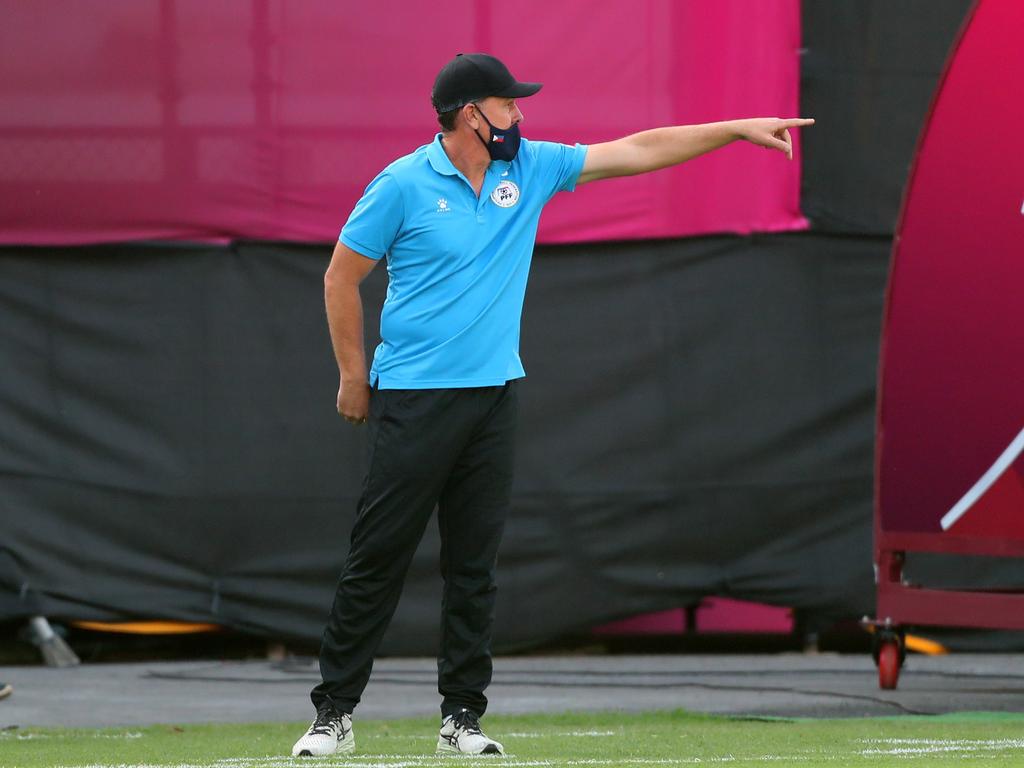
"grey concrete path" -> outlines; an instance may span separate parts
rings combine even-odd
[[[757,656],[562,656],[497,658],[489,712],[502,714],[580,710],[637,710],[682,708],[695,711],[757,716],[843,717],[967,711],[1024,711],[1024,655],[964,655],[909,658],[896,691],[879,691],[875,667],[868,656],[786,654]],[[307,692],[319,679],[315,660],[302,658],[282,661],[95,664],[60,670],[41,667],[0,667],[0,679],[15,686],[15,694],[0,703],[0,726],[130,726],[159,723],[305,721],[313,715]],[[378,661],[356,717],[373,719],[437,715],[436,664],[430,659],[383,659]]]

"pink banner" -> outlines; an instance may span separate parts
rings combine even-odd
[[[456,1],[440,3],[359,3],[330,0],[132,0],[51,0],[6,4],[0,34],[0,242],[20,244],[70,244],[143,239],[222,241],[236,238],[332,241],[364,187],[386,163],[430,141],[437,128],[428,96],[439,66],[459,51],[485,50],[501,57],[520,79],[544,81],[544,90],[521,103],[527,138],[591,144],[659,125],[708,122],[747,116],[797,116],[798,110],[800,23],[799,0],[688,2],[669,0]],[[799,209],[799,161],[739,143],[677,168],[640,177],[605,181],[556,198],[542,220],[540,238],[546,242],[686,236],[709,233],[794,230],[807,227]]]
[[[1020,150],[1024,105],[1018,88],[1006,86],[1024,81],[1024,58],[1020,53],[1024,30],[1024,5],[1016,0],[983,0],[977,6],[943,78],[915,162],[896,239],[883,337],[877,453],[878,521],[882,532],[943,533],[992,539],[1024,539],[1024,230],[1024,155]]]

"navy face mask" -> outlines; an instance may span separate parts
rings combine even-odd
[[[478,113],[490,128],[490,141],[485,141],[477,131],[477,136],[485,146],[492,160],[512,161],[516,155],[520,146],[521,134],[517,123],[506,129],[497,129],[483,113],[479,106],[474,103]]]

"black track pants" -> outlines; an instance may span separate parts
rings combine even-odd
[[[371,673],[373,658],[398,603],[406,572],[436,504],[442,543],[440,565],[444,583],[437,679],[443,717],[465,707],[483,716],[488,701],[483,693],[492,678],[490,644],[495,605],[495,571],[497,554],[509,505],[513,470],[517,408],[515,381],[502,386],[459,389],[405,390],[372,390],[368,422],[369,468],[359,503],[348,556],[338,586],[320,651],[321,682],[310,695],[315,706],[328,696],[341,711],[351,712],[359,700]]]

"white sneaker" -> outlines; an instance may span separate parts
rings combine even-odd
[[[482,733],[476,714],[467,709],[462,709],[457,713],[447,717],[442,721],[437,748],[437,753],[488,754],[503,755],[503,747],[500,743],[489,738]]]
[[[324,701],[318,709],[316,718],[307,731],[294,745],[292,751],[292,756],[324,756],[339,752],[344,753],[353,752],[355,745],[351,716],[346,713],[338,713],[330,701]]]

